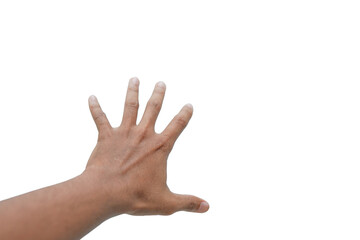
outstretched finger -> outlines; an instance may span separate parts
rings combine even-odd
[[[193,112],[193,108],[191,104],[186,104],[181,110],[172,120],[161,134],[167,136],[173,144],[185,128],[190,120],[192,116]]]
[[[202,213],[207,212],[209,209],[209,203],[204,200],[195,196],[189,195],[176,194],[172,194],[173,196],[173,200],[175,203],[175,211],[184,211]]]
[[[111,126],[104,112],[103,112],[97,99],[94,95],[91,95],[88,100],[89,104],[90,111],[97,128],[99,132],[99,133],[110,130],[111,128]]]
[[[137,116],[139,105],[138,96],[139,86],[139,82],[138,78],[134,77],[129,80],[128,89],[127,91],[125,103],[123,117],[122,121],[122,125],[130,126],[132,125],[136,125]]]
[[[155,86],[152,95],[147,103],[145,111],[141,121],[139,124],[140,125],[144,124],[146,126],[153,129],[157,118],[161,109],[165,93],[166,87],[164,83],[162,82],[158,82]]]

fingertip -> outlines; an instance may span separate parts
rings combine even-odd
[[[185,107],[192,111],[193,111],[193,105],[190,103],[189,103],[185,105]]]
[[[193,105],[189,103],[185,105],[184,106],[181,110],[182,111],[186,113],[189,117],[190,118],[192,117],[193,113]]]
[[[90,106],[96,105],[97,101],[97,99],[95,95],[91,95],[88,100],[90,105],[92,105]]]
[[[202,203],[201,201],[199,208],[198,207],[197,212],[202,213],[204,213],[208,211],[210,206],[209,207],[209,203],[205,201],[203,201]]]
[[[164,90],[166,89],[166,85],[163,81],[159,81],[156,85],[156,87],[158,87]]]
[[[130,79],[130,83],[131,85],[137,87],[135,86],[139,86],[140,83],[138,78],[137,77],[133,77]]]

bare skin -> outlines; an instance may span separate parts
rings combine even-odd
[[[167,158],[173,147],[175,142],[188,123],[192,115],[193,109],[191,105],[185,105],[169,124],[163,132],[159,134],[154,131],[154,126],[162,104],[165,92],[165,84],[161,82],[157,83],[150,99],[147,104],[143,117],[138,125],[136,123],[139,103],[138,98],[139,80],[133,77],[129,82],[122,122],[119,127],[113,128],[101,108],[95,96],[89,97],[89,107],[99,133],[97,144],[90,157],[83,173],[67,181],[5,200],[0,202],[0,239],[5,240],[15,239],[60,240],[71,240],[79,239],[103,222],[110,218],[121,214],[140,215],[169,215],[179,211],[185,211],[203,213],[209,210],[209,204],[202,199],[191,195],[183,195],[172,193],[166,184],[167,172]]]

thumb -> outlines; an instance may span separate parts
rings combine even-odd
[[[206,201],[195,196],[190,195],[174,194],[173,193],[173,197],[176,204],[176,211],[184,211],[202,213],[207,212],[209,208],[209,204]]]

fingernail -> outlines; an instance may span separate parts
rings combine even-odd
[[[89,101],[91,105],[95,105],[97,101],[96,97],[93,95],[92,94],[89,98]]]
[[[157,83],[156,86],[160,88],[165,89],[166,87],[165,83],[161,81]]]
[[[192,111],[193,109],[193,105],[189,103],[185,105],[187,107],[191,109]]]
[[[208,203],[204,201],[203,203],[202,201],[198,209],[198,212],[202,213],[206,212],[209,208],[209,204]]]
[[[132,79],[131,77],[131,84],[134,86],[138,86],[139,85],[139,81],[137,77],[133,77]]]

